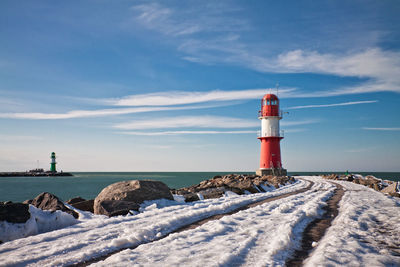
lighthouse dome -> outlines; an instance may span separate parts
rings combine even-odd
[[[263,100],[268,100],[272,101],[270,100],[275,101],[279,101],[278,97],[274,94],[265,94],[263,98]]]
[[[277,96],[273,94],[265,94],[261,101],[261,107],[260,116],[264,117],[265,116],[279,116],[279,100]]]

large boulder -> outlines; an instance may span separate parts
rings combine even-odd
[[[0,203],[0,221],[6,221],[10,223],[25,223],[30,217],[29,206],[28,204],[18,203],[13,203],[7,202],[9,203]]]
[[[76,218],[78,218],[79,214],[74,211],[66,207],[62,201],[56,196],[52,194],[47,192],[44,192],[40,194],[35,198],[34,198],[30,204],[34,206],[43,210],[48,210],[53,211],[60,210],[69,214],[75,217]]]
[[[134,180],[130,181],[124,181],[112,184],[103,189],[95,199],[94,204],[94,213],[97,214],[111,215],[117,211],[118,215],[127,214],[131,210],[137,210],[136,205],[129,206],[126,202],[131,202],[136,204],[140,204],[146,200],[165,199],[173,200],[173,197],[168,187],[163,183],[159,181],[141,180]],[[125,201],[123,202],[116,202],[115,205],[108,201]],[[103,211],[107,208],[107,212]],[[105,200],[106,202],[102,204]]]

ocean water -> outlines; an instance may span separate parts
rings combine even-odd
[[[80,196],[86,199],[90,199],[95,198],[102,189],[113,183],[126,180],[145,179],[162,181],[171,188],[179,188],[197,184],[203,180],[209,179],[217,175],[229,174],[229,172],[105,172],[75,172],[72,177],[0,177],[0,201],[6,201],[21,202],[27,199],[32,199],[42,192],[51,192],[65,201],[73,197]],[[365,175],[369,174],[379,178],[400,181],[400,172],[391,173],[387,172],[352,172],[355,173]],[[329,174],[333,172],[320,173],[320,172],[289,172],[289,175],[308,175]],[[252,172],[234,172],[243,174]],[[336,172],[341,175],[344,172]]]

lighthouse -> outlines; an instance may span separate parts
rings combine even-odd
[[[283,133],[280,132],[279,122],[282,118],[282,113],[279,108],[279,100],[277,96],[273,94],[266,94],[261,101],[261,109],[259,112],[259,118],[261,121],[261,131],[259,134],[258,138],[261,142],[260,167],[256,172],[257,175],[287,175],[287,171],[282,167],[280,146],[280,142],[283,138]]]
[[[51,155],[51,161],[50,172],[55,172],[53,173],[57,172],[56,169],[56,157],[55,152],[52,152]]]

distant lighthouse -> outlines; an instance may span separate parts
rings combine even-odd
[[[287,171],[282,166],[281,159],[280,142],[283,138],[283,134],[280,132],[279,123],[280,119],[282,119],[282,114],[279,108],[279,100],[277,96],[273,94],[267,94],[262,98],[261,105],[261,109],[259,112],[259,118],[261,121],[261,131],[258,138],[261,142],[260,169],[256,170],[257,175],[287,175]]]
[[[55,152],[52,152],[51,155],[51,163],[50,172],[55,172],[53,173],[57,172],[56,169],[56,157]]]

